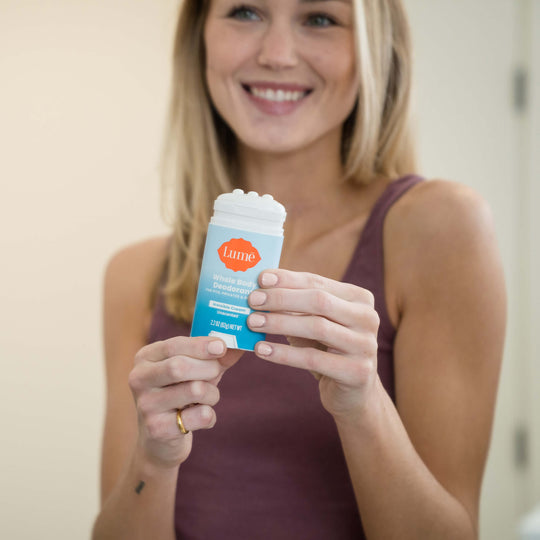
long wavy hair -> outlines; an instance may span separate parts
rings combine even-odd
[[[235,135],[213,107],[206,84],[205,65],[204,27],[211,0],[181,0],[174,44],[172,86],[162,163],[162,209],[165,220],[172,228],[167,264],[166,279],[163,291],[167,311],[180,321],[192,320],[206,231],[215,198],[220,194],[234,189],[237,172]],[[346,181],[368,184],[376,175],[394,178],[415,171],[415,156],[410,115],[412,56],[409,26],[401,0],[353,0],[355,17],[357,67],[359,76],[359,93],[355,106],[343,125],[341,155]]]

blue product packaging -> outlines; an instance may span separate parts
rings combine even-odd
[[[258,287],[258,276],[265,269],[278,267],[283,241],[283,223],[286,215],[284,207],[269,195],[258,196],[256,192],[245,193],[238,189],[222,195],[214,203],[214,214],[208,228],[191,331],[191,336],[215,336],[225,340],[226,347],[252,351],[257,342],[265,339],[265,334],[248,329],[246,318],[252,311],[247,302],[248,295]]]

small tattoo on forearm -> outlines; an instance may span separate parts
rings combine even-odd
[[[145,482],[144,481],[140,481],[140,482],[136,488],[135,487],[135,492],[139,495],[145,486]]]

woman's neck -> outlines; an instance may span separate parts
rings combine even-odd
[[[343,177],[343,167],[341,162],[339,137],[335,136],[329,140],[322,141],[300,151],[276,154],[257,151],[240,144],[239,152],[241,177],[241,187],[247,191],[256,191],[260,194],[269,193],[277,200],[286,206],[288,213],[291,217],[298,212],[303,214],[311,208],[320,207],[325,201],[329,202],[339,198],[345,184]]]
[[[344,170],[341,162],[339,138],[336,138],[335,144],[329,144],[328,138],[323,144],[316,144],[299,152],[287,154],[276,154],[257,152],[246,147],[241,147],[239,156],[241,166],[240,187],[247,191],[256,191],[260,194],[269,193],[287,209],[286,229],[287,233],[284,248],[294,249],[340,230],[354,229],[362,222],[383,186],[378,179],[367,185],[359,185],[343,180]]]

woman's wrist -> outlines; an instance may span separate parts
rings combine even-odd
[[[385,403],[389,398],[387,393],[382,384],[378,375],[373,383],[368,395],[359,406],[346,412],[346,413],[333,415],[338,431],[347,430],[345,431],[354,430],[358,435],[370,437],[378,430],[381,424],[386,406]]]
[[[176,477],[181,463],[175,462],[170,462],[170,463],[160,460],[149,454],[149,453],[142,443],[137,443],[132,456],[132,468],[148,478],[165,478],[172,476]]]

